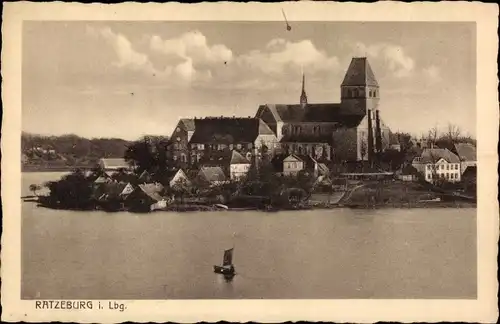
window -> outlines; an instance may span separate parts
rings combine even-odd
[[[181,154],[180,158],[181,162],[186,162],[187,161],[186,156],[185,154]]]
[[[450,175],[450,179],[454,179],[454,173],[451,173]]]
[[[446,169],[449,170],[449,165],[448,166],[447,164]]]
[[[427,174],[427,179],[430,180],[431,178],[431,174]]]
[[[444,165],[441,165],[441,170],[444,170]]]
[[[178,126],[176,129],[176,132],[180,132],[180,128]]]
[[[237,144],[237,148],[239,151],[242,147],[242,145],[241,144]]]
[[[192,144],[191,147],[192,149],[196,149],[197,145],[196,144]]]
[[[458,170],[458,164],[455,164],[455,170]]]
[[[283,135],[287,135],[287,127],[285,126],[283,127],[282,128],[282,133]]]
[[[233,144],[229,144],[229,149],[232,150],[233,150],[234,146]]]
[[[450,174],[448,173],[446,173],[446,179],[449,179],[450,178]]]
[[[174,162],[175,161],[177,161],[177,157],[175,154],[173,157]]]
[[[252,149],[253,146],[252,143],[249,143],[247,146],[248,149]]]

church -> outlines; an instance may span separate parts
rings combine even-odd
[[[267,104],[259,106],[255,117],[212,117],[185,119],[180,119],[171,136],[172,143],[169,147],[170,154],[177,167],[189,169],[202,165],[208,160],[218,156],[221,151],[236,151],[250,161],[265,155],[293,155],[311,157],[319,163],[330,161],[335,163],[340,162],[373,161],[376,154],[390,148],[390,129],[382,121],[379,109],[380,87],[366,58],[353,58],[342,81],[340,103],[310,103],[306,94],[305,75],[302,76],[302,90],[298,104]]]
[[[299,104],[266,104],[259,107],[255,117],[267,124],[277,138],[276,152],[287,154],[309,155],[320,161],[371,161],[376,154],[385,150],[390,147],[390,130],[382,121],[379,109],[380,93],[380,88],[372,69],[366,57],[355,57],[351,61],[341,85],[341,94],[340,103],[309,103],[305,87],[305,75],[302,76],[302,89]]]

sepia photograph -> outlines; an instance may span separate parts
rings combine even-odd
[[[498,135],[493,128],[485,136],[478,110],[493,111],[478,104],[479,26],[472,19],[424,21],[311,20],[296,7],[273,5],[268,19],[253,21],[242,19],[179,19],[95,19],[82,15],[81,19],[26,19],[21,24],[20,54],[18,154],[9,153],[18,170],[19,196],[8,198],[19,205],[19,297],[34,310],[61,309],[83,311],[103,306],[126,314],[128,301],[265,300],[479,300],[479,225],[481,198],[480,171],[496,176],[496,154],[487,165],[480,141],[489,136],[495,143]],[[498,219],[498,210],[489,213]]]

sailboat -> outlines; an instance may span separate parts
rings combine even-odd
[[[233,257],[234,247],[224,251],[223,262],[221,266],[215,265],[214,266],[214,272],[219,274],[223,274],[225,276],[231,276],[231,277],[235,275],[235,268],[233,264]]]

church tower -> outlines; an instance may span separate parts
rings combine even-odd
[[[366,115],[368,111],[374,112],[378,111],[378,107],[380,95],[379,90],[379,85],[370,66],[366,57],[357,57],[352,59],[341,86],[341,109],[344,114],[357,115]]]
[[[300,104],[302,108],[305,108],[307,104],[307,96],[305,90],[305,76],[303,72],[302,77],[302,90],[300,98]]]

